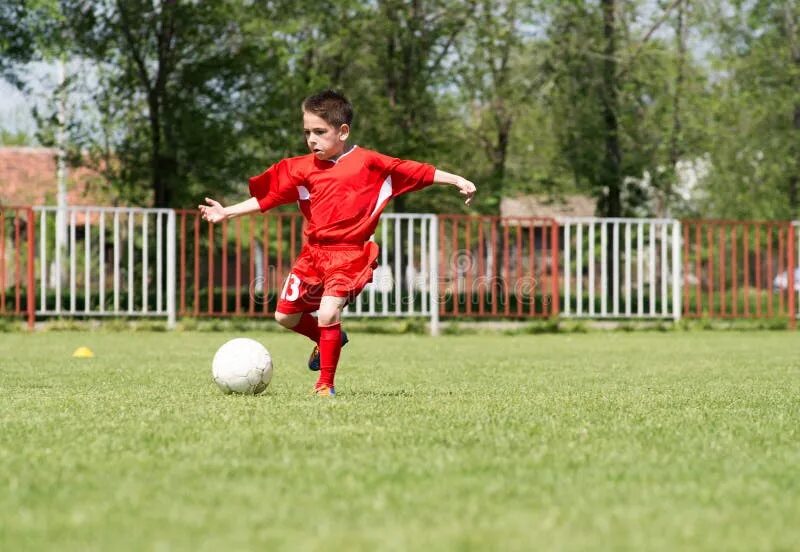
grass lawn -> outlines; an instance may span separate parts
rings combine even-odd
[[[356,334],[344,351],[335,400],[308,396],[314,378],[304,367],[310,345],[289,333],[243,334],[260,340],[271,350],[277,366],[271,387],[258,397],[224,396],[210,380],[210,360],[217,347],[235,334],[211,333],[0,333],[0,550],[418,550],[645,549],[771,550],[795,548],[800,540],[800,334],[787,332],[731,332],[601,333],[524,336],[383,336]],[[81,344],[93,348],[96,359],[71,359],[71,352]]]

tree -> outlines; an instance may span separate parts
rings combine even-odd
[[[555,4],[550,6],[549,47],[546,69],[553,77],[554,87],[547,100],[555,120],[554,124],[560,144],[562,164],[572,173],[576,189],[588,191],[597,197],[599,214],[606,216],[639,216],[666,209],[673,194],[672,185],[676,177],[674,166],[683,152],[690,154],[699,143],[694,116],[688,116],[700,97],[706,78],[681,49],[682,39],[674,49],[656,32],[685,0],[672,0],[650,21],[643,23],[640,3],[604,0],[598,6],[588,3]],[[653,194],[661,197],[661,207],[651,205]],[[686,12],[677,12],[682,19]],[[686,85],[687,80],[697,84]]]
[[[800,5],[794,0],[745,2],[737,0],[719,7],[709,19],[710,34],[719,46],[720,55],[714,59],[718,76],[714,86],[714,93],[718,98],[713,107],[716,140],[711,149],[712,173],[710,179],[710,207],[720,216],[743,218],[795,218],[799,216],[798,178],[800,173],[800,46]]]
[[[296,20],[293,32],[288,35],[304,95],[329,86],[343,91],[355,105],[354,136],[358,142],[392,155],[440,164],[452,159],[452,136],[463,134],[464,128],[460,113],[451,93],[455,83],[456,44],[471,17],[476,0],[381,0],[374,2],[355,0],[319,4],[303,0],[291,6],[285,16]],[[440,193],[433,191],[397,199],[392,203],[395,210],[429,209],[443,197]]]
[[[621,216],[622,212],[621,192],[622,178],[622,152],[620,147],[618,114],[619,108],[617,61],[617,35],[616,0],[601,0],[603,19],[603,37],[605,43],[603,65],[603,83],[601,89],[601,100],[604,128],[604,138],[605,144],[602,168],[602,181],[606,192],[601,200],[600,209],[606,216],[615,217]]]
[[[602,108],[598,100],[602,97],[602,70],[598,62],[603,57],[597,52],[602,40],[602,20],[596,10],[584,3],[552,4],[547,6],[550,23],[547,30],[549,40],[546,45],[544,69],[552,80],[552,90],[543,98],[554,121],[554,130],[560,155],[555,159],[571,175],[574,190],[586,191],[601,197],[604,184],[598,177],[598,167],[602,167],[604,150]]]
[[[376,133],[376,146],[390,152],[395,156],[437,162],[436,152],[446,153],[449,127],[447,120],[450,113],[442,99],[442,89],[452,81],[449,64],[457,39],[474,11],[475,0],[378,0],[373,22],[374,41],[372,45],[378,71],[374,76],[381,86],[381,101],[376,107],[377,119],[383,123]],[[404,211],[409,200],[405,195],[393,200],[396,211]]]
[[[468,107],[465,114],[470,130],[476,138],[473,147],[483,152],[486,158],[485,168],[471,164],[482,184],[479,208],[496,212],[501,196],[508,192],[508,168],[512,147],[514,124],[535,102],[534,96],[543,82],[536,70],[538,58],[526,39],[523,27],[530,24],[530,7],[517,0],[498,2],[484,0],[478,3],[469,33],[464,37],[461,54],[460,81],[465,103]],[[468,164],[470,155],[461,160]]]
[[[23,85],[17,70],[19,65],[46,56],[48,51],[47,44],[41,40],[42,35],[47,35],[51,44],[58,43],[58,11],[57,0],[6,0],[0,4],[0,77],[20,87]]]
[[[286,151],[285,120],[290,105],[280,85],[286,73],[285,51],[274,46],[280,42],[270,21],[273,13],[262,9],[255,18],[242,3],[190,3],[171,1],[120,0],[88,3],[78,0],[62,0],[59,6],[60,19],[70,40],[63,43],[66,56],[84,61],[88,74],[69,83],[78,96],[91,98],[72,119],[71,136],[74,152],[89,151],[96,165],[118,189],[123,199],[160,206],[184,206],[193,204],[210,185],[219,193],[230,189],[247,174],[263,169],[264,151]],[[54,44],[58,37],[52,33],[47,39]]]

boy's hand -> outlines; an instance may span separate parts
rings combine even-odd
[[[223,206],[218,202],[210,198],[205,197],[205,200],[208,205],[199,205],[198,207],[201,213],[202,219],[212,223],[216,223],[226,219],[227,215]]]
[[[458,179],[456,185],[462,195],[466,196],[465,204],[469,205],[471,202],[476,192],[476,186],[471,181],[467,180],[462,177]]]

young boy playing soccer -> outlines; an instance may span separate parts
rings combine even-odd
[[[342,347],[348,340],[341,328],[341,311],[348,301],[353,300],[372,279],[373,269],[377,267],[378,245],[369,240],[375,230],[382,212],[391,198],[438,183],[455,185],[469,204],[476,191],[475,185],[462,177],[439,170],[428,164],[394,158],[348,143],[353,115],[352,106],[344,96],[330,89],[303,100],[303,133],[311,154],[281,160],[259,175],[249,179],[250,199],[226,208],[209,197],[199,208],[204,220],[214,223],[259,211],[263,212],[280,205],[296,202],[306,220],[306,242],[295,262],[283,288],[274,316],[280,324],[311,339],[316,345],[309,360],[309,369],[320,371],[314,394],[331,396],[335,394],[334,378]],[[317,319],[310,314],[317,310]]]

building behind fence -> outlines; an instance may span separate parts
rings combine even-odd
[[[372,238],[382,247],[373,281],[348,308],[345,315],[363,317],[423,317],[429,319],[432,333],[437,333],[440,319],[533,319],[559,317],[588,319],[785,318],[794,326],[800,301],[800,226],[797,222],[642,219],[511,217],[417,214],[384,214]],[[302,215],[282,213],[243,217],[214,225],[202,221],[195,210],[88,207],[0,207],[0,315],[26,317],[31,327],[37,317],[165,317],[171,326],[178,317],[270,317],[294,260],[304,244]]]

